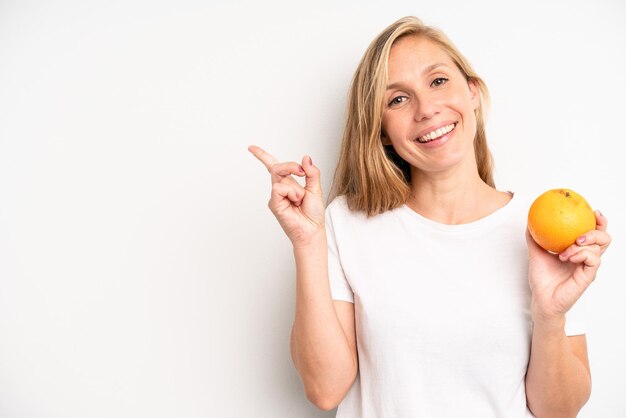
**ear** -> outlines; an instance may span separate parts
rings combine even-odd
[[[468,86],[470,90],[471,102],[472,102],[473,110],[475,110],[479,107],[480,103],[480,95],[478,89],[477,83],[474,79],[470,79],[469,81],[468,79]]]

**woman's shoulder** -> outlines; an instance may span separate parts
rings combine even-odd
[[[340,196],[336,196],[330,200],[327,204],[327,210],[339,210],[336,208],[342,208],[347,207],[347,199],[345,195],[338,195]]]
[[[335,196],[327,205],[326,210],[326,216],[335,219],[349,220],[351,223],[368,224],[374,223],[388,216],[391,211],[384,212],[381,214],[369,216],[365,211],[353,208],[350,203],[349,198],[345,195]]]
[[[528,194],[523,192],[517,191],[513,191],[507,190],[507,193],[510,193],[512,195],[511,202],[516,207],[521,210],[528,210],[532,202]]]
[[[512,198],[503,211],[507,215],[503,218],[508,222],[519,225],[524,228],[526,227],[528,212],[531,205],[532,201],[528,194],[522,191],[507,191],[512,194]]]
[[[357,218],[361,216],[360,212],[351,210],[350,207],[347,196],[343,195],[335,196],[327,205],[326,210],[326,216],[329,216],[333,218]]]

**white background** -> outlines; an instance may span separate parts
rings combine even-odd
[[[353,71],[371,39],[386,26],[404,15],[415,15],[445,31],[471,61],[491,89],[493,102],[487,132],[495,159],[497,187],[535,196],[549,188],[570,187],[607,215],[614,241],[588,294],[590,308],[589,351],[594,383],[592,398],[579,417],[626,417],[625,249],[624,132],[626,85],[626,4],[620,0],[531,2],[442,1],[350,2],[342,3],[163,1],[4,1],[0,2],[0,418],[169,417],[332,417],[308,404],[289,356],[289,335],[294,308],[294,269],[290,245],[266,206],[270,189],[269,174],[245,149],[250,144],[260,144],[281,159],[299,160],[308,153],[322,170],[324,188],[327,192],[338,154],[347,90]]]

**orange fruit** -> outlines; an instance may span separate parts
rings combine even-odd
[[[558,189],[548,190],[537,198],[530,207],[528,215],[528,228],[532,237],[539,246],[551,252],[560,253],[574,243],[578,237],[591,230],[595,229],[596,225],[595,214],[586,200],[579,194],[571,190],[562,188]]]

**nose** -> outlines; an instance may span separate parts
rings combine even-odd
[[[441,106],[434,98],[427,95],[422,95],[418,97],[417,96],[415,113],[414,117],[417,122],[425,120],[430,119],[436,115],[441,112]]]

